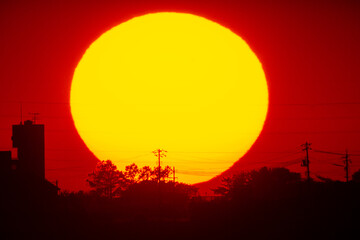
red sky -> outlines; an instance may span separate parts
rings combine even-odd
[[[273,1],[242,1],[231,0],[195,1],[137,1],[4,1],[0,2],[0,27],[1,31],[0,46],[0,150],[7,150],[11,148],[11,125],[20,122],[20,102],[23,103],[24,118],[30,118],[29,112],[37,112],[41,113],[39,123],[45,124],[46,152],[46,177],[51,181],[59,180],[60,188],[71,190],[86,189],[86,175],[93,170],[97,160],[84,144],[77,133],[70,114],[69,97],[72,76],[75,68],[82,55],[90,44],[105,31],[135,16],[158,11],[175,11],[197,14],[222,24],[241,36],[251,47],[262,63],[268,81],[270,101],[268,117],[261,135],[250,151],[226,173],[232,173],[265,165],[272,167],[285,166],[295,171],[304,172],[299,162],[303,155],[300,145],[307,141],[313,142],[313,149],[338,152],[344,152],[347,148],[351,154],[360,154],[360,79],[358,75],[360,63],[360,5],[354,1]],[[330,164],[342,162],[339,156],[310,152],[311,170],[313,176],[319,175],[344,180],[344,170]],[[352,156],[351,173],[360,168],[360,156]]]

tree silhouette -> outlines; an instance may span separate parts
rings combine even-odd
[[[125,171],[124,174],[127,181],[130,185],[136,183],[138,183],[144,181],[158,181],[159,169],[159,167],[154,167],[153,170],[150,166],[145,166],[139,169],[137,165],[133,163],[133,164],[130,165],[125,167]],[[172,172],[172,170],[170,166],[164,166],[166,167],[160,169],[160,178],[163,182],[164,181],[169,177]]]
[[[160,166],[160,179],[161,181],[165,181],[165,179],[169,177],[172,172],[172,170],[170,166],[165,166],[165,168],[161,168]],[[152,172],[152,180],[156,180],[159,179],[159,167],[155,167],[153,171]]]
[[[97,164],[96,168],[92,173],[88,174],[89,178],[87,181],[95,193],[101,196],[105,196],[109,198],[113,198],[115,196],[119,196],[127,189],[131,186],[138,183],[146,181],[157,181],[159,172],[157,167],[151,168],[147,166],[140,168],[134,163],[130,165],[126,166],[124,171],[119,171],[116,166],[109,160],[101,161]],[[160,178],[163,182],[167,179],[172,172],[171,167],[167,166],[160,169]]]
[[[276,168],[272,169],[270,168],[264,167],[257,171],[254,170],[250,172],[243,172],[232,177],[222,179],[222,185],[218,188],[211,190],[216,194],[218,194],[230,198],[239,197],[242,195],[250,193],[254,195],[263,195],[259,197],[262,197],[265,195],[273,194],[280,191],[284,189],[286,185],[297,182],[301,182],[301,177],[299,173],[290,172],[287,168]]]
[[[132,164],[125,167],[125,170],[124,174],[126,179],[128,183],[129,184],[133,184],[139,181],[139,177],[138,176],[140,172],[139,168],[138,167],[135,163]]]
[[[215,195],[228,196],[231,188],[232,188],[234,179],[233,177],[224,177],[221,181],[221,186],[217,187],[216,189],[212,189]]]
[[[360,183],[360,168],[359,170],[355,172],[352,176],[352,181],[358,183]]]
[[[126,186],[126,179],[124,173],[118,170],[116,166],[109,160],[101,161],[97,164],[96,168],[93,172],[88,175],[89,177],[87,181],[92,189],[93,188],[98,195],[107,196],[105,197],[111,198],[118,194],[120,190]]]
[[[148,166],[145,166],[141,168],[139,172],[139,176],[138,177],[139,181],[150,181],[152,178],[153,174],[153,170]]]
[[[145,167],[140,168],[134,163],[132,163],[132,164],[125,167],[124,176],[126,180],[128,185],[130,185],[144,181],[156,181],[158,180],[159,170],[158,172],[159,167],[154,167],[153,169],[148,166],[143,166]],[[165,166],[165,168],[161,168],[160,171],[160,179],[164,181],[172,173],[172,170],[170,166]]]
[[[260,186],[269,185],[274,185],[276,186],[290,183],[297,182],[301,180],[301,177],[299,173],[291,172],[288,169],[284,168],[275,168],[271,169],[271,168],[264,167],[257,171],[252,171],[251,174],[251,180],[252,184],[256,184]]]

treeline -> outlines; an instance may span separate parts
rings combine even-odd
[[[234,236],[244,239],[344,239],[352,235],[359,238],[360,214],[360,172],[356,172],[353,176],[353,180],[347,183],[323,178],[321,182],[312,180],[302,180],[300,174],[292,172],[284,168],[264,168],[256,171],[244,172],[222,180],[222,185],[214,189],[214,192],[222,196],[216,200],[205,204],[201,201],[192,203],[192,221],[219,231],[214,231],[213,235],[226,236],[230,239]]]
[[[212,189],[218,197],[211,201],[196,195],[196,189],[189,185],[166,180],[166,168],[160,170],[160,182],[157,168],[139,168],[133,164],[120,171],[110,162],[102,161],[89,176],[88,181],[93,190],[87,193],[81,192],[64,192],[54,200],[26,203],[25,198],[36,198],[36,196],[28,196],[1,209],[4,217],[12,220],[1,226],[5,228],[1,233],[11,234],[18,239],[24,238],[51,239],[176,239],[343,239],[351,233],[356,239],[359,235],[360,189],[359,173],[354,174],[352,181],[348,183],[326,180],[322,182],[302,180],[300,174],[292,172],[284,168],[264,168],[255,171],[245,172],[223,179],[222,185]]]
[[[152,168],[147,166],[140,168],[134,163],[125,167],[125,171],[121,171],[109,160],[105,161],[100,161],[93,172],[88,175],[90,177],[86,180],[92,189],[91,194],[98,196],[103,196],[109,198],[117,198],[127,196],[136,192],[139,196],[144,194],[146,192],[150,192],[155,191],[154,187],[159,189],[156,191],[167,192],[171,187],[174,192],[185,195],[189,198],[197,193],[197,189],[191,185],[169,181],[169,177],[173,170],[169,166],[161,167],[156,167]],[[155,192],[151,194],[154,195]]]

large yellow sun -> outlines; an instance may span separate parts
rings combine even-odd
[[[268,106],[268,93],[266,79],[260,62],[244,40],[227,28],[205,18],[190,14],[167,12],[162,12],[136,17],[109,30],[99,37],[87,50],[76,68],[73,78],[70,97],[71,111],[76,128],[88,148],[101,160],[111,159],[120,169],[134,162],[139,166],[153,166],[157,164],[156,158],[151,152],[156,149],[168,150],[167,157],[162,159],[162,165],[174,166],[179,182],[194,183],[208,180],[224,171],[246,153],[260,134],[266,117]]]

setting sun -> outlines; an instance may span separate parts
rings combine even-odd
[[[89,149],[101,160],[111,159],[120,169],[134,162],[139,166],[155,166],[157,162],[151,151],[160,148],[168,151],[167,157],[162,159],[164,165],[175,166],[178,182],[195,183],[208,180],[226,170],[247,152],[260,134],[266,117],[268,106],[268,93],[266,79],[260,62],[244,40],[227,28],[205,18],[190,14],[163,12],[136,17],[109,30],[92,43],[83,56],[76,69],[73,77],[70,100],[73,119],[79,134]]]

